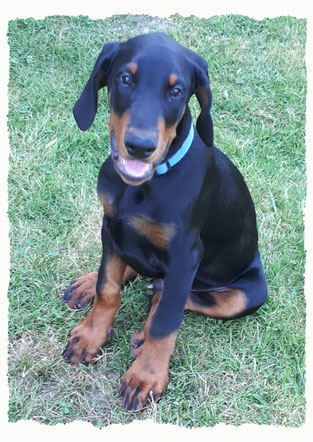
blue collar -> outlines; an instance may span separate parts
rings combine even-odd
[[[156,168],[156,174],[158,175],[162,175],[168,172],[168,170],[177,164],[186,154],[191,146],[193,140],[194,134],[194,129],[192,121],[189,132],[189,133],[187,137],[178,151],[171,157],[165,162],[160,165]]]

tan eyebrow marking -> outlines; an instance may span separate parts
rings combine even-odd
[[[132,75],[135,75],[136,72],[138,67],[136,63],[132,62],[131,62],[128,67],[129,67],[129,69]]]
[[[170,74],[169,78],[169,82],[170,86],[174,86],[177,81],[178,77],[175,73],[171,73],[173,74]]]

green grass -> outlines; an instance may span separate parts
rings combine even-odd
[[[236,425],[248,423],[300,426],[305,422],[305,327],[303,211],[306,183],[304,132],[305,128],[306,84],[305,54],[306,21],[290,17],[282,17],[257,21],[241,16],[219,16],[208,19],[186,18],[176,15],[165,20],[142,16],[116,16],[103,20],[91,20],[85,17],[49,17],[43,20],[16,20],[9,23],[10,69],[8,125],[10,138],[9,202],[11,257],[9,332],[9,374],[10,391],[9,420],[32,419],[49,425],[81,419],[100,427],[110,424],[150,418],[159,423],[170,423],[190,427],[212,426],[221,422]],[[250,317],[225,323],[186,312],[170,365],[170,381],[167,392],[161,401],[136,414],[125,412],[116,394],[119,378],[130,365],[129,340],[145,318],[147,281],[138,279],[122,292],[123,304],[116,318],[114,339],[103,351],[97,363],[88,367],[69,367],[61,357],[67,334],[87,313],[71,311],[61,303],[60,294],[71,279],[88,271],[97,270],[101,254],[100,231],[102,212],[95,190],[98,170],[109,152],[106,93],[101,92],[99,110],[94,124],[88,132],[80,132],[72,118],[72,107],[86,81],[104,42],[127,39],[137,33],[163,30],[176,40],[201,54],[208,62],[214,100],[212,109],[217,146],[231,158],[245,177],[255,202],[258,220],[261,252],[269,287],[269,299],[258,313]],[[196,101],[192,99],[192,111],[195,118],[199,110]]]

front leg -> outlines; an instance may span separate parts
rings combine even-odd
[[[199,248],[177,248],[175,254],[171,252],[171,264],[168,268],[164,281],[163,290],[155,293],[149,315],[144,327],[145,340],[136,359],[130,369],[122,376],[119,387],[119,395],[123,397],[123,404],[125,408],[134,411],[142,409],[151,395],[157,401],[165,392],[168,381],[168,374],[170,357],[174,350],[177,332],[183,318],[185,305],[200,261]]]
[[[77,327],[73,329],[69,336],[69,340],[63,354],[68,363],[75,364],[81,363],[87,364],[98,354],[100,350],[108,341],[112,333],[112,329],[114,318],[120,306],[120,291],[124,273],[127,265],[115,254],[112,248],[109,234],[104,226],[102,229],[102,241],[103,249],[101,265],[98,274],[98,278],[96,288],[96,294],[91,312],[86,319],[81,322]]]

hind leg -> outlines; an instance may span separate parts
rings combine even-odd
[[[68,288],[63,292],[62,302],[67,304],[69,308],[74,309],[82,309],[86,307],[94,298],[96,294],[96,285],[98,277],[98,272],[90,272],[72,281]],[[131,267],[127,266],[123,276],[123,281],[121,282],[126,282],[136,277],[138,275]]]
[[[208,289],[208,291],[191,291],[185,306],[185,310],[199,313],[213,318],[227,320],[239,318],[246,316],[255,312],[263,305],[267,297],[267,287],[259,255],[257,254],[255,258],[245,273],[243,273],[239,279],[229,287],[218,287]],[[134,333],[131,339],[131,354],[134,359],[140,354],[146,335],[146,330],[150,323],[162,291],[163,285],[163,280],[154,280],[152,284],[153,295],[150,298],[148,319],[138,331]]]
[[[223,319],[234,319],[246,316],[255,312],[263,305],[267,298],[267,285],[265,279],[261,262],[258,253],[245,273],[243,273],[237,281],[228,287],[221,287],[209,289],[207,292],[203,291],[191,291],[185,309],[186,310],[194,311],[214,318]]]
[[[248,308],[249,301],[247,293],[242,290],[229,288],[216,288],[218,289],[199,294],[195,292],[191,292],[186,305],[185,310],[193,311],[217,319],[234,319],[242,317],[255,312],[260,306],[260,305]]]
[[[258,307],[247,309],[247,298],[245,292],[236,289],[226,288],[219,288],[215,290],[202,293],[191,292],[186,303],[185,310],[202,314],[212,318],[228,320],[238,318],[252,313],[257,310]],[[136,359],[142,350],[142,346],[145,341],[146,333],[161,294],[161,291],[154,290],[154,294],[151,296],[149,304],[149,314],[147,320],[138,331],[133,334],[130,341],[131,345],[131,355],[133,359]]]

